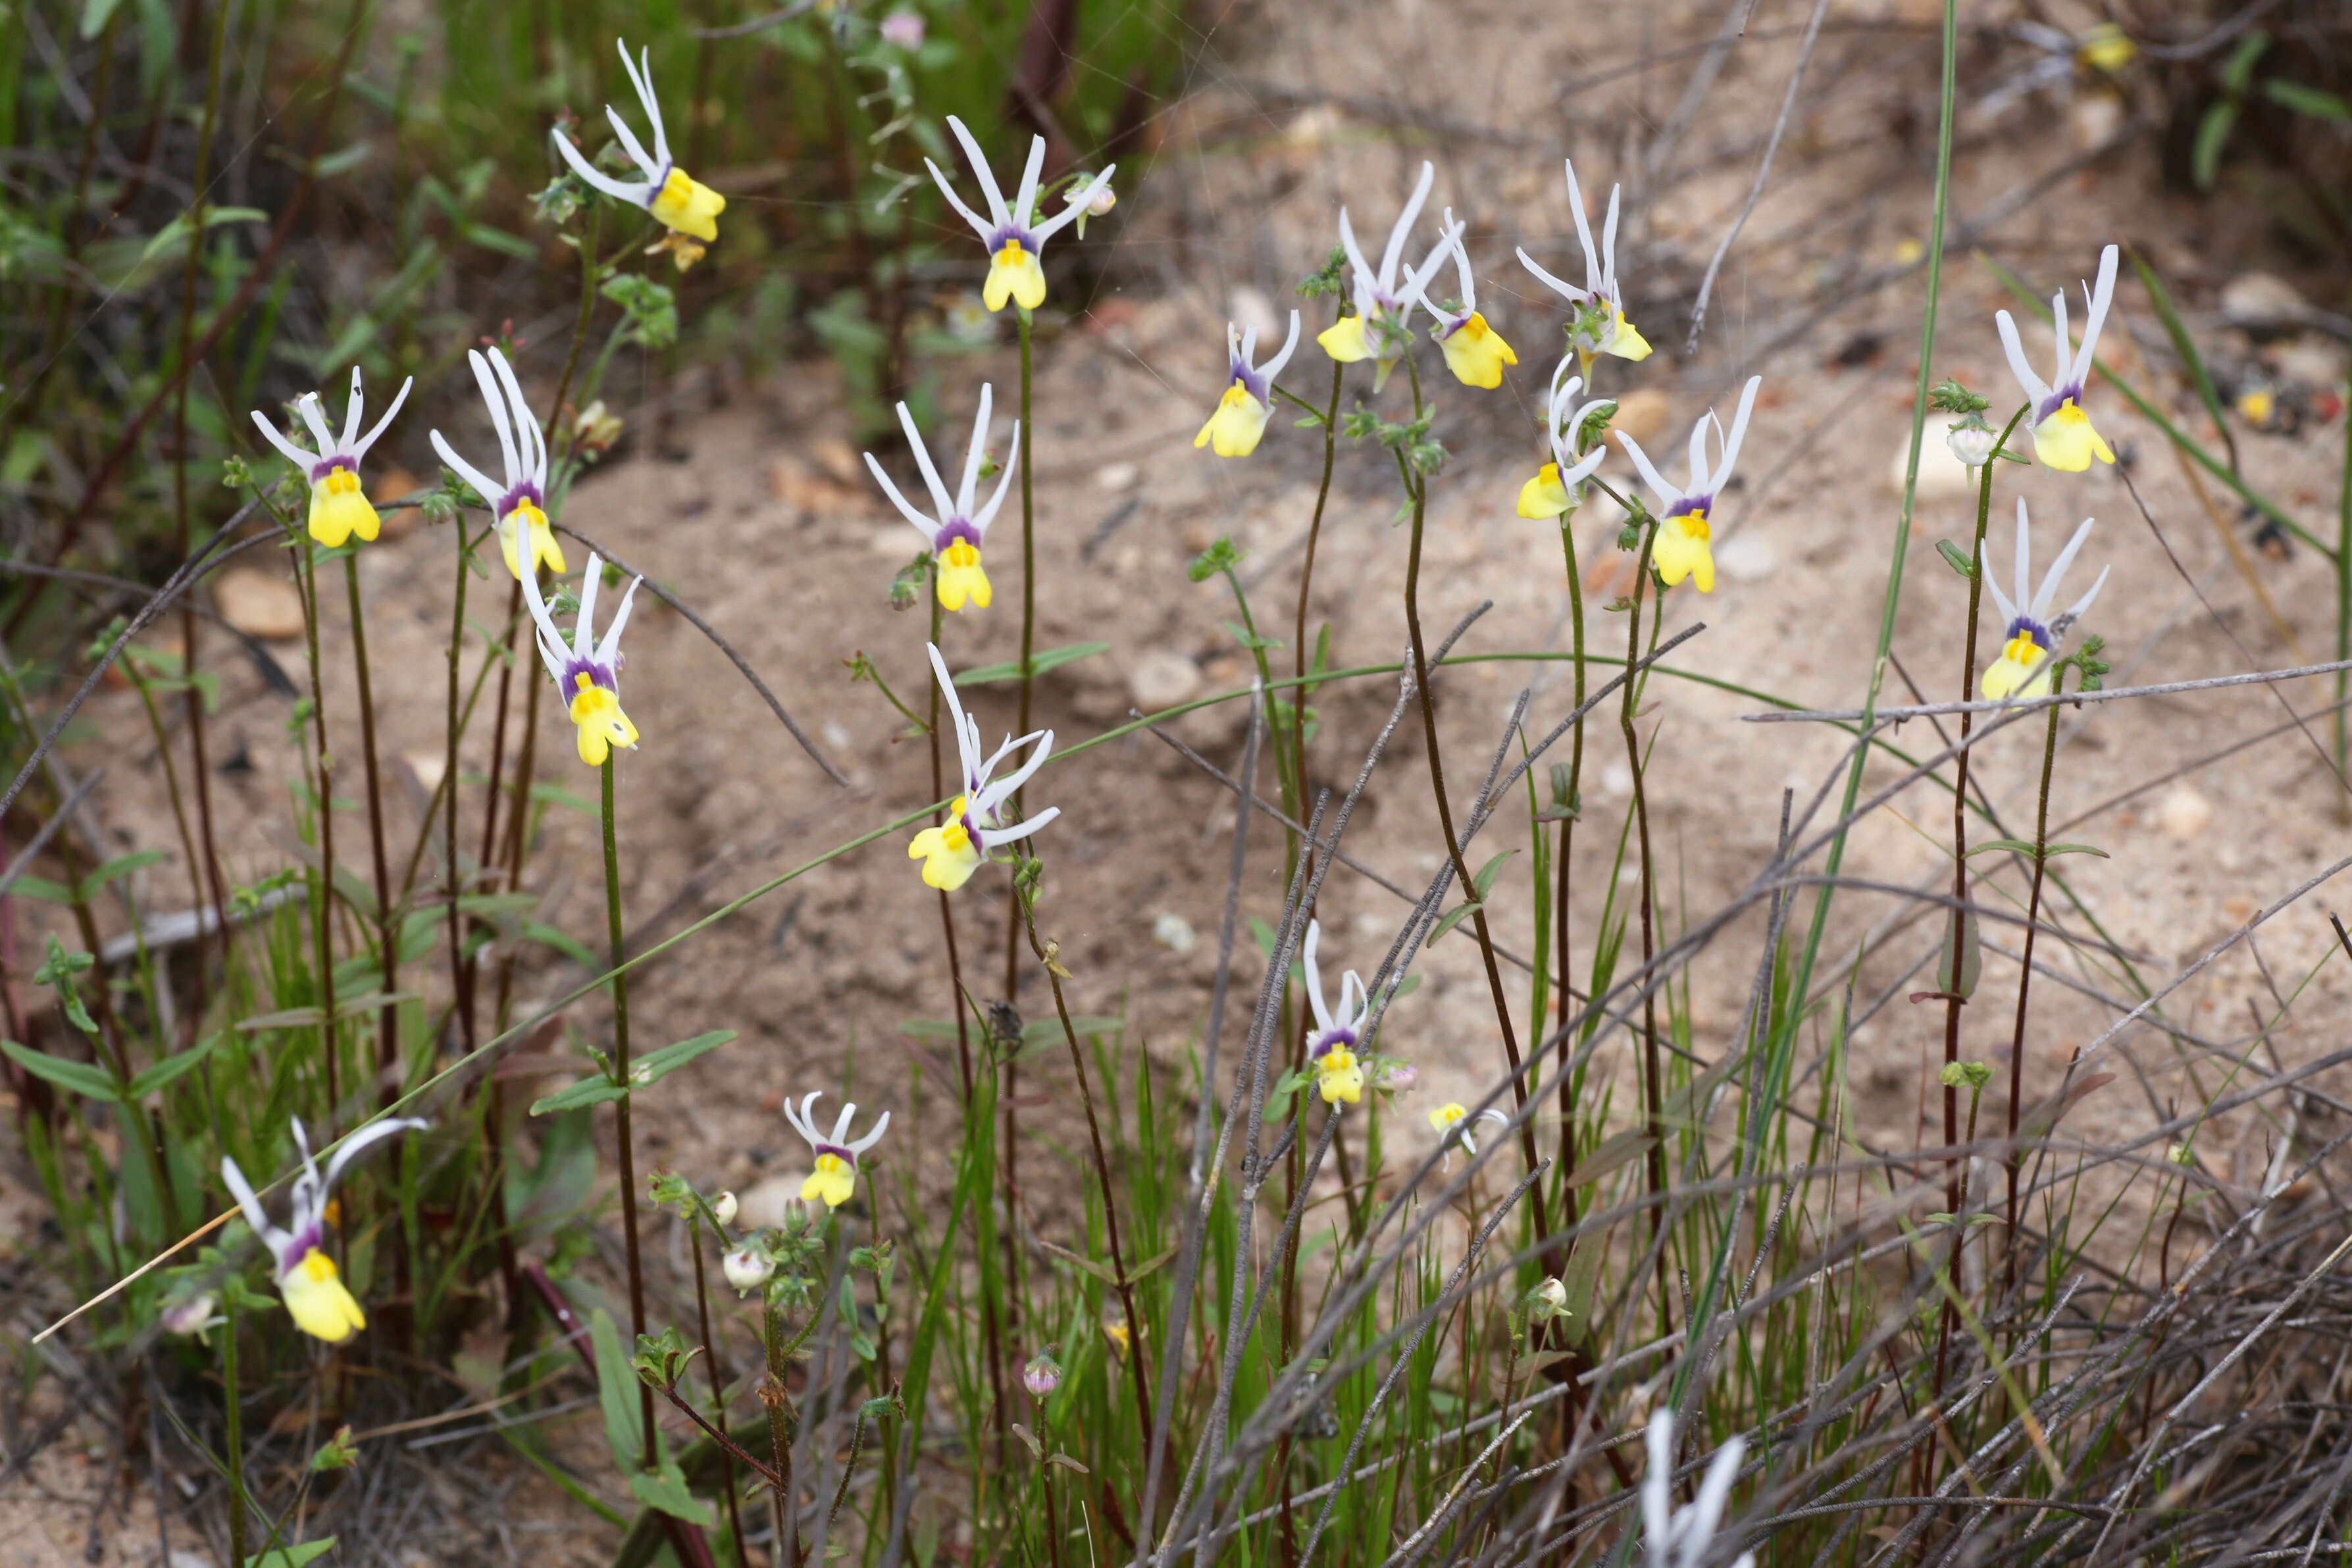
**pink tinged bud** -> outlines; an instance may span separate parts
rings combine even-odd
[[[1023,1373],[1024,1385],[1034,1397],[1042,1400],[1049,1396],[1058,1386],[1062,1377],[1062,1368],[1048,1350],[1041,1353],[1028,1362]]]
[[[180,1337],[189,1337],[201,1333],[213,1321],[216,1298],[210,1292],[204,1292],[165,1308],[161,1316],[162,1324],[166,1332]]]
[[[722,1258],[722,1270],[729,1283],[741,1295],[762,1287],[774,1273],[774,1264],[763,1253],[746,1248],[730,1250]]]
[[[731,1191],[722,1191],[711,1203],[712,1213],[719,1224],[724,1226],[732,1224],[738,1212],[738,1199]]]
[[[902,10],[894,13],[882,21],[879,29],[882,38],[896,47],[910,51],[919,47],[926,38],[926,22],[919,14],[910,10]]]
[[[1399,1062],[1384,1070],[1378,1087],[1393,1092],[1410,1091],[1417,1085],[1418,1071],[1416,1066],[1408,1062]]]
[[[1953,424],[1947,432],[1948,446],[1957,458],[1969,467],[1979,467],[1990,461],[1999,438],[1998,433],[1979,423],[1976,425]]]

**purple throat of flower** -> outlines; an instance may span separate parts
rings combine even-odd
[[[2029,636],[2039,648],[2047,651],[2054,646],[2054,638],[2048,628],[2026,616],[2019,616],[2011,622],[2005,641],[2012,641],[2020,635]]]
[[[1040,245],[1033,230],[1019,225],[1008,224],[997,229],[992,235],[989,242],[989,250],[992,256],[1000,254],[1008,243],[1016,244],[1025,252],[1033,256],[1039,254]]]
[[[1352,1051],[1358,1043],[1358,1036],[1352,1030],[1334,1029],[1324,1033],[1317,1038],[1311,1054],[1318,1062],[1336,1050]]]
[[[291,1236],[278,1252],[277,1271],[280,1278],[287,1276],[313,1250],[322,1246],[324,1238],[323,1224],[314,1221]]]
[[[856,1157],[854,1152],[845,1146],[829,1144],[819,1144],[814,1145],[814,1155],[819,1158],[832,1155],[855,1170],[856,1165]]]
[[[520,506],[526,502],[544,511],[544,495],[536,484],[527,481],[514,486],[500,499],[498,514],[501,520],[511,515]]]
[[[934,538],[934,554],[942,556],[956,542],[969,542],[976,550],[982,546],[983,539],[982,533],[971,521],[959,516],[951,518],[936,531]]]
[[[1665,513],[1663,520],[1669,521],[1676,517],[1696,514],[1703,516],[1711,510],[1714,497],[1712,494],[1684,496]]]
[[[2055,413],[2071,401],[2080,406],[2084,390],[2080,382],[2054,388],[2037,406],[2034,414],[2034,424],[2039,424]]]
[[[327,477],[339,467],[356,476],[359,468],[359,460],[356,456],[338,452],[321,456],[310,469],[309,477],[314,483]]]
[[[565,662],[561,687],[567,697],[579,691],[579,676],[585,674],[594,685],[617,694],[617,674],[612,667],[601,664],[591,658],[573,657]]]
[[[1266,378],[1256,371],[1239,357],[1235,356],[1231,360],[1230,382],[1240,386],[1261,405],[1270,407],[1269,389]]]

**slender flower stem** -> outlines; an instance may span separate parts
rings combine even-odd
[[[2011,1045],[2006,1166],[2006,1265],[2005,1293],[2013,1291],[2016,1284],[2018,1186],[2021,1160],[2016,1143],[2022,1082],[2022,1061],[2039,905],[2044,883],[2050,798],[2060,706],[2049,706],[2038,793],[2033,862]],[[2063,670],[2059,670],[2052,682],[2054,693],[2063,680]]]
[[[762,1339],[767,1374],[759,1395],[766,1410],[773,1467],[771,1491],[775,1542],[782,1544],[786,1539],[787,1517],[793,1507],[792,1427],[793,1412],[785,1381],[791,1357],[772,1290],[763,1290]]]
[[[1643,765],[1634,723],[1642,683],[1629,674],[1639,666],[1643,592],[1649,582],[1655,524],[1644,529],[1635,566],[1632,601],[1628,608],[1628,648],[1620,711],[1620,729],[1626,747],[1640,857],[1638,896],[1642,943],[1642,973],[1647,976],[1654,957],[1654,868],[1646,804]],[[1648,1133],[1647,1172],[1652,1224],[1652,1249],[1655,1255],[1661,1336],[1673,1333],[1666,1249],[1660,1240],[1665,1221],[1665,1129],[1663,1119],[1663,1075],[1655,1009],[1655,984],[1643,987],[1643,1107]],[[1663,591],[1655,605],[1654,626],[1663,623]]]
[[[1016,735],[1030,733],[1033,700],[1035,564],[1034,519],[1032,387],[1033,383],[1032,321],[1029,310],[1016,306],[1020,360],[1019,464],[1022,512],[1023,597],[1020,641]],[[1005,988],[1007,1001],[1017,1003],[1019,969],[1018,937],[1023,917],[1017,896],[1009,904],[1006,936]],[[1008,1063],[1004,1097],[1006,1170],[1012,1171],[1014,1148],[1013,1132],[1013,1068]],[[1013,801],[1016,819],[1019,814],[1023,797],[1016,792]]]
[[[1296,817],[1297,801],[1304,799],[1306,788],[1305,725],[1309,653],[1307,632],[1310,592],[1322,523],[1334,472],[1337,411],[1342,390],[1343,363],[1333,361],[1329,400],[1322,414],[1323,462],[1318,489],[1311,519],[1298,589],[1294,634],[1294,667],[1297,683],[1291,695],[1293,732],[1293,783],[1297,795],[1291,803]]]
[[[1560,1171],[1559,1230],[1570,1231],[1575,1226],[1578,1202],[1574,1182],[1576,1121],[1574,1074],[1568,1067],[1572,1045],[1566,1032],[1571,1012],[1569,979],[1571,954],[1570,913],[1570,865],[1574,824],[1580,811],[1585,725],[1580,716],[1572,727],[1567,799],[1569,812],[1559,823],[1553,918],[1556,942],[1556,1009],[1554,1029],[1559,1031],[1556,1091],[1560,1121],[1558,1162]],[[1587,695],[1586,631],[1571,509],[1559,515],[1559,527],[1570,600],[1574,709],[1581,713]],[[1575,1246],[1572,1237],[1546,1265],[1555,1277],[1562,1272]]]
[[[1527,1092],[1508,998],[1500,972],[1486,916],[1461,848],[1445,787],[1418,597],[1426,509],[1426,478],[1413,475],[1401,453],[1398,458],[1412,503],[1404,603],[1418,705],[1422,714],[1432,787],[1448,853],[1464,898],[1472,902],[1472,923],[1478,942],[1503,1041],[1516,1106],[1524,1111]],[[1529,1171],[1540,1166],[1532,1118],[1521,1116],[1519,1130],[1523,1155]],[[1529,1209],[1537,1235],[1548,1233],[1543,1196],[1539,1187],[1529,1192]],[[1413,371],[1416,416],[1420,413],[1421,402],[1417,370]]]
[[[614,1082],[626,1089],[630,1084],[630,1033],[627,976],[617,845],[615,788],[618,754],[612,753],[602,768],[602,825],[614,1034],[613,1073]],[[637,1190],[635,1179],[630,1093],[625,1092],[615,1102],[619,1166],[633,1334],[644,1334],[646,1322],[640,1249]],[[639,1383],[645,1438],[643,1463],[650,1470],[655,1464],[655,1433],[651,1388]]]
[[[937,890],[950,978],[950,1009],[956,1024],[959,1065],[965,1113],[969,1116],[975,1091],[967,1016],[951,899],[945,890]],[[940,733],[941,694],[936,681],[929,682],[929,700],[927,722],[931,769],[931,790],[934,800],[947,799],[942,737]],[[943,633],[944,612],[938,596],[936,561],[927,577],[929,603],[929,643],[937,647]]]
[[[334,904],[333,783],[324,707],[319,632],[320,611],[316,580],[316,547],[306,531],[299,532],[301,591],[305,609],[305,628],[316,758],[314,777],[320,855],[312,900],[312,917],[329,1133],[332,1137],[341,1115],[339,1073],[341,1038],[334,991],[332,950]],[[286,523],[289,533],[295,533],[295,524]]]
[[[399,932],[389,881],[371,676],[356,552],[343,558],[361,720],[362,750],[378,924],[383,990],[388,994],[396,990]],[[387,1005],[379,1009],[378,1085],[380,1103],[388,1108],[401,1093],[396,1006]]]
[[[1129,1336],[1125,1359],[1133,1377],[1141,1442],[1148,1452],[1152,1430],[1150,1392],[1144,1371],[1145,1351],[1141,1324],[1123,1254],[1117,1198],[1114,1192],[1085,1059],[1066,999],[1055,945],[1047,945],[1039,936],[1032,908],[1016,888],[1013,900],[1024,915],[1031,950],[1048,977],[1087,1116],[1094,1166],[1103,1203],[1108,1240]]]
[[[2336,610],[2336,659],[2339,664],[2352,659],[2352,417],[2346,420],[2346,444],[2339,477],[2338,533],[2335,555]],[[2347,681],[2352,681],[2352,671],[2339,670],[2335,677],[2334,738],[2337,775],[2345,776],[2352,759],[2347,758]],[[2352,821],[2352,796],[2339,800],[2340,816]]]
[[[698,1322],[706,1370],[711,1385],[713,1424],[719,1433],[725,1434],[728,1423],[723,1378],[718,1362],[709,1311],[702,1218],[698,1199],[687,1215],[692,1244]],[[721,1443],[724,1486],[731,1538],[738,1563],[748,1564],[730,1443]]]
[[[232,1562],[241,1565],[247,1562],[247,1526],[238,1340],[240,1314],[236,1291],[232,1289],[223,1294],[225,1322],[222,1326],[225,1432],[224,1456],[229,1491],[228,1527]]]

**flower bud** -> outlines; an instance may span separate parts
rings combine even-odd
[[[721,1191],[710,1204],[712,1215],[720,1226],[732,1225],[738,1211],[738,1200],[735,1195],[730,1191]]]
[[[1567,1291],[1559,1278],[1548,1276],[1529,1292],[1528,1306],[1531,1312],[1539,1322],[1567,1314]]]
[[[919,47],[926,39],[926,21],[919,13],[910,10],[899,10],[886,17],[879,25],[879,33],[884,40],[900,48],[911,51]]]
[[[1023,1383],[1033,1397],[1042,1400],[1052,1395],[1061,1383],[1063,1370],[1048,1347],[1031,1359],[1024,1369]]]
[[[1946,439],[1950,451],[1962,463],[1971,468],[1980,467],[1991,460],[1999,437],[1998,434],[1980,421],[1972,419],[1969,422],[1953,423],[1948,430]]]
[[[764,1286],[775,1271],[774,1262],[761,1250],[748,1247],[729,1251],[722,1259],[722,1270],[730,1285],[736,1289],[740,1296]]]
[[[215,1294],[207,1291],[166,1306],[161,1315],[162,1325],[167,1333],[182,1338],[201,1334],[212,1324],[216,1301]]]
[[[1394,1092],[1412,1091],[1418,1083],[1418,1068],[1409,1061],[1392,1061],[1382,1064],[1375,1087],[1381,1090]]]

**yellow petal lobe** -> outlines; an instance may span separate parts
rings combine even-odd
[[[1349,315],[1318,336],[1317,342],[1332,361],[1342,363],[1357,362],[1370,357],[1371,351],[1366,340],[1363,319]]]
[[[1710,545],[1710,529],[1703,512],[1690,512],[1671,517],[1659,526],[1653,547],[1652,558],[1663,583],[1671,588],[1689,577],[1701,593],[1711,593],[1714,584],[1714,567]]]
[[[822,1200],[829,1208],[836,1208],[854,1196],[855,1174],[853,1167],[837,1155],[821,1154],[815,1159],[814,1169],[803,1184],[799,1196],[803,1202]]]
[[[982,552],[969,539],[957,538],[938,559],[936,592],[940,603],[947,612],[961,612],[968,602],[984,610],[992,603],[992,588],[982,563]]]
[[[982,292],[983,303],[991,312],[1001,310],[1009,299],[1025,309],[1034,310],[1043,305],[1047,291],[1039,258],[1017,241],[1010,238],[993,256]]]
[[[1445,363],[1462,383],[1489,391],[1501,386],[1503,366],[1517,364],[1517,355],[1500,335],[1489,326],[1481,313],[1472,312],[1457,329],[1440,340]]]
[[[367,1325],[363,1312],[340,1279],[334,1262],[321,1250],[313,1247],[278,1282],[281,1296],[297,1326],[304,1333],[331,1343],[342,1343]]]
[[[667,228],[707,244],[717,241],[716,217],[725,210],[725,197],[690,177],[682,170],[673,167],[649,205],[650,214]]]
[[[2112,451],[2096,432],[2085,412],[2071,398],[2033,427],[2033,440],[2037,456],[2047,466],[2064,472],[2083,472],[2088,470],[2094,461],[2112,465],[2116,460]]]
[[[1570,507],[1571,498],[1561,482],[1558,463],[1546,463],[1537,475],[1524,484],[1518,494],[1517,512],[1520,517],[1531,519],[1555,518]]]
[[[365,497],[356,475],[338,464],[327,476],[313,481],[307,528],[311,538],[329,549],[340,546],[354,535],[370,543],[379,536],[380,517]]]
[[[1245,456],[1255,451],[1270,416],[1271,408],[1258,401],[1238,379],[1226,389],[1216,409],[1202,427],[1193,443],[1195,449],[1212,445],[1216,456],[1227,458]]]

